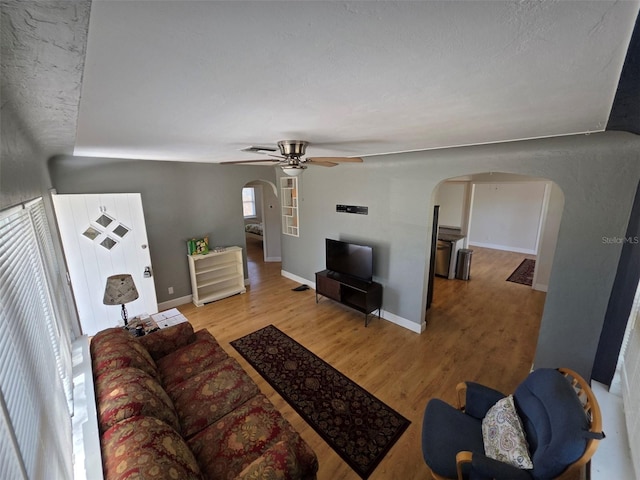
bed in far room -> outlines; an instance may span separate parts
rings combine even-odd
[[[245,233],[247,248],[254,247],[254,248],[263,249],[263,223],[245,223]]]
[[[263,236],[263,225],[260,223],[249,223],[245,225],[245,232],[248,238],[252,238],[262,240]]]

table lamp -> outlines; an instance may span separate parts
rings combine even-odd
[[[125,305],[127,303],[135,300],[140,297],[132,277],[130,274],[119,274],[110,276],[107,279],[103,300],[103,304],[108,305],[122,305],[121,315],[124,322],[124,326],[127,327],[128,323],[127,311]]]

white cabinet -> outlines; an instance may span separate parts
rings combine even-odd
[[[192,295],[193,303],[198,307],[210,302],[231,296],[240,293],[245,293],[242,250],[239,246],[228,247],[222,252],[212,252],[202,255],[188,255],[192,288]]]
[[[283,234],[299,237],[298,214],[298,179],[295,177],[285,177],[280,179],[281,193],[282,228]]]

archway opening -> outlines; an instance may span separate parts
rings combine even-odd
[[[463,328],[474,329],[469,339],[478,349],[483,341],[510,342],[519,347],[515,351],[533,361],[547,291],[552,271],[553,261],[564,204],[564,195],[559,186],[549,179],[495,172],[485,172],[447,179],[437,185],[432,194],[432,205],[438,220],[435,224],[431,247],[436,268],[431,269],[426,296],[427,328],[448,328],[464,317]],[[450,244],[450,256],[444,261],[438,258],[438,246],[443,240]],[[468,261],[467,278],[458,261],[464,257]],[[484,347],[490,352],[493,347],[489,343]],[[525,272],[517,273],[523,264]]]
[[[281,261],[280,212],[276,186],[271,182],[263,180],[253,180],[245,184],[242,189],[243,216],[245,232],[245,241],[247,256],[249,281],[254,284],[253,280],[258,281],[264,264],[273,264]]]

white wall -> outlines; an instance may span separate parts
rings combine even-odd
[[[439,225],[443,226],[464,228],[467,212],[466,198],[468,182],[447,181],[440,185],[436,194],[436,204],[440,205],[439,216]]]
[[[545,203],[541,225],[535,271],[533,281],[534,290],[547,291],[557,243],[557,239],[561,221],[564,204],[564,196],[560,188],[553,182],[547,182],[545,193]]]
[[[640,401],[640,284],[639,284],[626,330],[621,353],[611,387],[612,392],[621,390],[628,438],[628,443],[631,448],[631,457],[636,476],[640,474],[640,415],[638,408]]]
[[[276,186],[269,182],[261,182],[263,185],[262,191],[263,195],[263,217],[265,240],[265,261],[281,261],[281,211]]]
[[[538,231],[540,225],[544,199],[545,183],[537,182],[505,183],[478,183],[473,185],[473,198],[469,239],[470,245],[535,255],[537,253]]]

